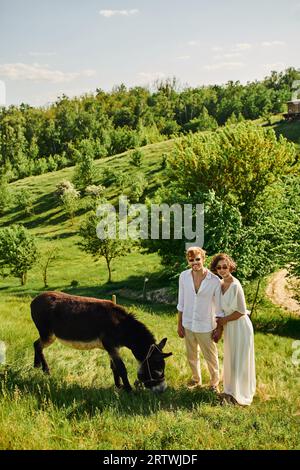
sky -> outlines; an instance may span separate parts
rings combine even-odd
[[[153,85],[155,80],[176,77],[182,86],[196,86],[225,83],[230,80],[242,82],[263,79],[272,70],[281,71],[291,66],[300,69],[300,0],[94,0],[0,0],[0,105],[28,103],[33,106],[48,105],[64,93],[70,97],[93,92],[98,88],[109,91],[115,86],[123,83],[128,87]]]

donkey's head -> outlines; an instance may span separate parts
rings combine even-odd
[[[165,363],[165,358],[166,358],[172,355],[172,353],[163,353],[162,350],[166,344],[167,338],[165,338],[158,344],[152,344],[149,349],[146,358],[142,362],[139,368],[138,373],[138,382],[141,382],[145,387],[150,389],[156,392],[161,392],[165,390],[167,386],[164,375]]]

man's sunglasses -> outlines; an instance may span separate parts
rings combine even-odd
[[[194,259],[188,259],[188,262],[192,262],[196,261],[197,262],[201,261],[201,259],[202,258],[198,257]]]

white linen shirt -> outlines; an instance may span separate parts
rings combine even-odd
[[[218,277],[208,270],[206,276],[203,280],[197,293],[195,290],[192,273],[192,268],[181,272],[179,279],[179,289],[177,310],[182,313],[182,326],[196,333],[211,332],[216,326],[215,316],[219,316],[223,317],[224,313],[222,312],[220,304],[221,298],[221,282]]]

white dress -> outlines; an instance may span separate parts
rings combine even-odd
[[[256,388],[254,345],[254,335],[253,328],[246,305],[243,289],[239,281],[235,277],[234,280],[225,293],[221,295],[221,306],[226,317],[236,311],[242,314],[239,319],[227,322],[224,328],[224,349],[223,372],[223,381],[224,393],[229,394],[234,397],[239,404],[244,405],[250,405]]]

